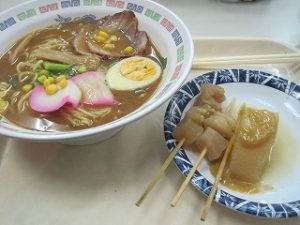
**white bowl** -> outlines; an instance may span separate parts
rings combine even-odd
[[[74,144],[88,144],[104,140],[113,135],[125,125],[138,119],[146,115],[167,101],[183,83],[187,76],[190,69],[194,52],[193,42],[190,34],[187,28],[184,24],[176,15],[166,8],[154,2],[150,1],[131,0],[130,2],[125,1],[107,0],[37,0],[27,2],[16,6],[0,13],[0,50],[1,56],[12,44],[25,35],[35,30],[49,25],[56,24],[65,18],[70,18],[72,19],[89,15],[94,15],[97,19],[105,16],[111,14],[125,10],[132,10],[139,19],[139,30],[145,30],[156,45],[160,51],[162,56],[168,58],[168,64],[163,74],[163,78],[158,88],[152,97],[143,105],[135,111],[117,120],[104,125],[76,131],[66,132],[44,132],[25,129],[17,126],[4,119],[0,120],[0,134],[9,137],[29,140],[34,141],[56,141]]]

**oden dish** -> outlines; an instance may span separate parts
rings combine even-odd
[[[247,182],[255,182],[259,176],[265,185],[256,192],[245,192],[241,189],[236,189],[221,182],[216,193],[214,200],[219,203],[231,209],[256,216],[267,217],[292,217],[299,216],[300,204],[298,185],[299,176],[298,171],[299,167],[297,163],[300,159],[300,153],[296,147],[300,144],[298,139],[300,122],[298,113],[300,109],[299,96],[299,85],[285,79],[261,71],[237,69],[225,69],[227,70],[214,71],[195,78],[180,88],[169,103],[165,116],[164,131],[167,146],[169,150],[173,149],[177,142],[176,138],[181,139],[181,133],[175,129],[188,123],[190,119],[196,121],[197,118],[193,116],[193,106],[196,112],[199,102],[195,101],[204,91],[204,84],[213,84],[224,88],[227,100],[222,104],[225,109],[232,99],[236,98],[236,106],[246,102],[246,111],[241,114],[243,119],[242,123],[251,126],[243,126],[247,131],[241,130],[242,136],[246,138],[246,145],[241,148],[236,144],[228,161],[231,172],[239,179],[243,178]],[[199,153],[195,154],[191,151],[195,143],[198,150],[203,148],[200,142],[200,133],[184,133],[191,138],[196,137],[197,141],[191,141],[194,143],[185,143],[182,149],[174,158],[175,164],[186,177],[198,158]],[[192,184],[206,195],[210,194],[215,173],[211,168],[207,161],[201,163],[191,180]],[[253,129],[264,131],[258,139],[252,137]],[[270,161],[268,159],[270,153],[268,149],[276,134],[276,138]],[[254,127],[247,122],[248,119],[262,121]],[[260,161],[250,159],[247,155],[260,156]],[[217,154],[207,155],[207,160],[213,160]],[[240,162],[239,157],[247,157],[246,162]],[[247,176],[240,174],[241,170],[248,171]],[[267,151],[262,151],[261,142]],[[203,112],[211,112],[208,107]],[[202,120],[209,114],[204,114]],[[220,138],[218,143],[224,143]],[[213,139],[216,145],[217,139]],[[228,133],[222,132],[224,136]],[[220,151],[213,151],[212,154]],[[266,123],[262,122],[267,119]]]
[[[1,58],[0,65],[4,69],[0,72],[2,116],[0,133],[11,137],[42,141],[61,140],[79,138],[90,139],[93,135],[98,141],[110,136],[126,124],[143,116],[155,109],[168,99],[183,82],[188,74],[193,54],[193,44],[189,33],[180,19],[167,9],[155,3],[146,1],[134,1],[128,2],[118,1],[118,5],[111,1],[54,1],[50,3],[46,1],[25,3],[2,13],[0,17],[1,43],[6,43],[1,49]]]

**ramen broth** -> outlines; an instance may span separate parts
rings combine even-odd
[[[26,37],[17,42],[8,52],[3,55],[0,61],[0,82],[7,82],[11,87],[3,93],[1,97],[5,100],[9,102],[9,107],[2,114],[5,118],[14,123],[25,128],[34,129],[33,127],[27,126],[25,121],[32,118],[43,119],[63,125],[67,129],[73,130],[96,126],[110,122],[120,118],[134,111],[147,101],[153,94],[160,83],[161,77],[146,87],[123,91],[111,89],[114,99],[119,103],[108,107],[110,111],[107,115],[94,119],[90,119],[89,124],[83,124],[76,126],[61,116],[61,109],[50,113],[39,113],[32,110],[27,103],[20,113],[18,110],[18,103],[24,95],[22,88],[24,85],[34,81],[35,77],[34,72],[23,75],[21,81],[17,74],[17,65],[21,62],[28,60],[28,55],[49,40],[55,39],[66,43],[64,47],[59,46],[54,50],[71,52],[75,55],[79,55],[75,50],[72,43],[79,30],[88,23],[90,27],[97,29],[96,22],[75,21],[67,23],[48,27],[34,32],[28,35],[33,35],[25,50],[22,50],[17,56],[13,62],[11,62],[11,55]],[[151,58],[158,62],[160,55],[150,39],[142,56]],[[123,58],[112,58],[99,56],[100,62],[100,69],[105,74],[109,67]],[[96,109],[106,108],[109,106],[87,106],[85,110]],[[122,47],[128,44],[128,40],[121,40],[118,45]]]

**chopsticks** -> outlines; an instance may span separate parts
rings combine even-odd
[[[208,69],[225,66],[232,65],[258,64],[283,63],[291,63],[300,62],[300,54],[298,53],[290,53],[286,54],[271,54],[259,55],[237,56],[220,57],[198,58],[194,58],[192,66],[193,69]]]

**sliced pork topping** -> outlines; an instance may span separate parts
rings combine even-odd
[[[87,25],[83,27],[74,40],[74,46],[77,52],[81,54],[87,54],[88,52],[100,55],[100,56],[108,58],[115,58],[126,57],[138,54],[143,54],[147,45],[148,41],[148,37],[145,31],[138,31],[138,21],[133,12],[129,11],[122,11],[124,12],[117,13],[111,16],[108,16],[100,20],[96,23],[92,25]]]
[[[40,48],[40,49],[35,50],[35,56],[39,59],[44,59],[57,62],[65,63],[71,65],[84,65],[90,70],[97,70],[100,65],[100,59],[97,57],[92,56],[74,55],[73,53],[69,52],[63,52],[56,50],[48,49],[44,48]]]
[[[106,17],[106,20],[102,21],[103,23],[99,26],[104,27],[105,27],[107,31],[112,32],[116,30],[119,30],[125,33],[128,38],[132,41],[134,41],[136,36],[136,34],[138,31],[137,27],[138,25],[138,21],[133,12],[131,11],[122,11],[124,12],[117,13],[111,16]]]
[[[87,44],[87,33],[93,31],[91,30],[95,29],[95,25],[93,24],[86,24],[76,36],[73,43],[75,50],[79,53],[83,55],[90,55],[91,53],[91,52]]]

